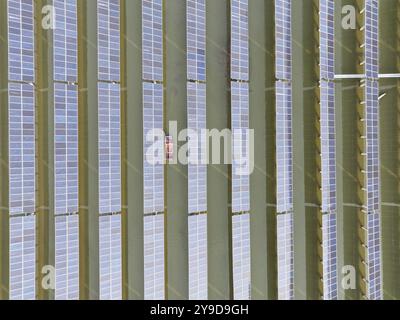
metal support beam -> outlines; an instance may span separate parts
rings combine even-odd
[[[8,112],[9,108],[8,103],[8,25],[7,0],[0,0],[0,64],[2,68],[0,75],[0,300],[7,300],[9,297],[9,139]]]
[[[276,183],[275,130],[275,77],[273,71],[275,67],[275,45],[274,36],[275,32],[274,15],[274,0],[254,0],[249,1],[250,79],[249,113],[250,129],[254,130],[255,142],[254,159],[254,171],[250,178],[250,202],[251,212],[250,216],[251,232],[251,277],[252,299],[267,300],[277,300],[277,261],[276,238]]]
[[[319,179],[319,153],[318,142],[319,138],[318,125],[319,117],[317,108],[318,102],[318,88],[319,76],[317,71],[318,51],[318,43],[314,34],[318,31],[318,20],[315,16],[315,10],[318,11],[313,0],[306,0],[302,1],[292,1],[292,29],[293,43],[292,47],[293,53],[293,84],[292,88],[293,96],[293,186],[294,226],[294,283],[295,299],[299,300],[306,299],[320,299],[318,267],[318,249],[319,245],[318,236],[318,218],[321,204]]]
[[[381,194],[382,200],[381,213],[382,223],[383,279],[384,299],[395,300],[400,299],[400,279],[398,275],[400,267],[400,165],[399,140],[400,136],[399,132],[400,124],[400,83],[399,79],[386,79],[380,81],[380,88],[381,94],[387,94],[380,100],[380,141],[381,163]],[[398,21],[398,16],[400,12],[400,6],[397,0],[387,0],[379,2],[380,18],[380,72],[389,74],[398,73],[400,70],[399,58],[400,42],[400,25]]]
[[[99,208],[98,141],[98,84],[97,47],[97,0],[77,0],[78,14],[78,75],[79,93],[78,97],[79,167],[79,221],[80,265],[80,298],[84,300],[99,300]]]
[[[186,29],[186,0],[163,0],[164,42],[164,132],[172,137],[174,145],[173,163],[166,163],[165,169],[165,189],[165,246],[165,264],[166,300],[177,300],[188,299],[189,295],[188,244],[188,166],[178,161],[178,150],[186,141],[179,141],[174,132],[169,132],[170,122],[176,122],[178,133],[187,128],[187,84]]]
[[[342,269],[346,266],[353,266],[358,272],[359,258],[358,244],[360,241],[358,236],[359,226],[358,216],[361,210],[363,202],[362,184],[363,178],[361,172],[363,165],[363,160],[361,156],[361,148],[359,138],[362,134],[362,129],[360,125],[361,113],[359,90],[360,83],[359,79],[350,79],[336,83],[335,97],[336,123],[337,177],[337,217],[338,221],[337,236],[337,245],[339,286],[338,291],[339,299],[361,299],[360,278],[357,276],[357,288],[345,290],[341,285],[343,277]],[[360,13],[357,14],[358,30],[342,29],[342,21],[341,8],[346,5],[353,5],[359,13],[361,8],[356,0],[337,0],[335,14],[336,36],[335,48],[336,74],[363,74],[360,64],[363,59],[363,51],[360,47]]]
[[[207,170],[207,190],[208,222],[207,226],[208,238],[208,299],[213,300],[233,299],[232,250],[232,212],[231,189],[231,179],[232,167],[221,160],[221,164],[209,164]],[[213,129],[222,130],[231,128],[230,64],[230,0],[206,0],[206,12],[207,92],[206,96],[207,104],[207,129]],[[223,151],[220,158],[224,160]],[[212,155],[208,158],[212,159]]]
[[[34,4],[35,16],[35,34],[36,58],[35,60],[36,78],[35,82],[36,86],[36,107],[35,111],[36,119],[36,197],[37,251],[36,268],[37,272],[36,283],[36,296],[38,300],[54,299],[55,290],[42,288],[42,269],[47,266],[55,266],[55,186],[54,157],[54,100],[53,77],[53,30],[44,28],[42,25],[43,14],[41,9],[48,5],[52,5],[52,0],[36,0]]]
[[[120,4],[121,10],[121,138],[121,156],[122,172],[121,176],[122,212],[122,267],[123,299],[132,300],[144,300],[144,221],[144,186],[143,167],[144,163],[143,152],[138,152],[143,150],[143,114],[142,71],[142,0],[121,0]]]

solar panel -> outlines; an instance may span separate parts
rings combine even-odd
[[[277,160],[277,212],[282,213],[293,211],[293,180],[292,139],[292,92],[291,83],[287,82],[277,81],[276,84],[276,144],[277,148],[276,152]]]
[[[207,264],[207,214],[202,214],[200,215],[189,216],[188,226],[189,232],[189,300],[206,300],[208,296]]]
[[[249,180],[249,176],[246,172],[246,166],[249,162],[250,156],[250,140],[248,128],[249,128],[249,85],[245,82],[231,82],[232,115],[233,146],[232,183],[232,208],[233,212],[245,212],[250,210]]]
[[[33,0],[8,0],[8,36],[9,80],[13,81],[33,82],[35,78],[34,71],[34,30],[33,7]]]
[[[143,53],[143,78],[147,80],[162,81],[163,79],[163,57],[162,12],[162,0],[142,0],[142,23],[143,41],[142,45]]]
[[[55,257],[56,281],[55,296],[56,300],[79,300],[79,215],[71,215],[69,216],[57,216],[55,219]]]
[[[9,183],[10,193],[9,197],[10,205],[10,258],[9,262],[10,272],[10,288],[9,294],[11,300],[22,300],[35,299],[35,216],[25,216],[35,212],[35,100],[33,83],[35,79],[34,70],[34,39],[33,0],[8,0],[8,48],[9,60],[8,77],[9,81],[8,90],[9,114]]]
[[[248,0],[231,0],[231,35],[232,33],[231,42],[231,78],[233,79],[247,81],[249,80],[249,47],[248,24]]]
[[[379,27],[378,17],[379,11],[379,7],[378,0],[365,0],[365,60],[366,76],[367,78],[376,79],[378,78],[379,70],[379,63],[378,59],[379,53],[378,43],[379,39],[378,31]]]
[[[276,78],[282,80],[291,80],[292,75],[291,74],[292,70],[291,69],[291,46],[291,0],[276,0],[275,3],[275,26],[276,66]]]
[[[100,233],[99,245],[100,255],[100,300],[122,300],[122,279],[121,275],[122,271],[121,240],[121,215],[107,215],[100,217],[99,225]]]
[[[293,221],[293,213],[286,213],[277,215],[277,246],[278,268],[278,300],[290,300],[294,298],[294,249],[293,234],[294,230]]]
[[[367,215],[367,256],[366,254],[367,271],[366,275],[367,281],[367,298],[370,300],[379,300],[383,299],[382,284],[382,276],[381,272],[382,268],[381,257],[381,242],[380,219],[380,213],[372,213]]]
[[[378,81],[366,80],[366,111],[365,115],[366,119],[366,184],[367,186],[366,191],[367,201],[366,205],[367,215],[367,235],[366,254],[367,272],[366,276],[367,282],[367,298],[371,300],[378,300],[382,299],[381,255],[380,230],[380,202],[379,149],[379,92]]]
[[[292,71],[291,0],[275,0],[275,54],[276,58],[275,62],[276,82],[276,144],[277,182],[277,226],[278,276],[278,298],[281,300],[289,300],[294,298],[293,279],[294,266],[293,261],[294,257],[293,246],[293,163],[292,116]]]
[[[78,210],[78,130],[77,128],[78,114],[77,106],[78,102],[78,93],[76,85],[69,85],[62,83],[56,83],[54,87],[55,111],[55,178],[56,214],[76,213]]]
[[[99,94],[99,180],[100,214],[113,213],[117,213],[121,211],[121,180],[120,171],[121,173],[120,158],[121,151],[120,142],[120,85],[111,83],[99,82],[98,86]]]
[[[334,24],[334,15],[335,5],[334,0],[320,0],[320,93],[320,124],[321,146],[321,176],[322,210],[323,214],[322,219],[322,232],[323,296],[324,300],[334,300],[338,298],[337,256],[336,249],[337,245],[336,214],[336,157],[335,100],[335,70],[334,59],[335,55],[334,44],[335,39]]]
[[[100,81],[120,81],[120,24],[119,19],[120,13],[119,0],[98,0],[98,76]]]
[[[320,109],[321,143],[321,158],[322,162],[321,164],[322,186],[322,212],[327,213],[332,212],[336,210],[336,155],[335,122],[335,85],[333,82],[321,81],[320,86]]]
[[[99,223],[100,275],[100,299],[105,300],[122,299],[122,267],[121,262],[122,258],[121,237],[121,166],[120,162],[121,156],[120,133],[120,54],[120,9],[119,0],[98,0],[97,12],[98,16],[98,90],[99,154],[99,210],[101,215]]]
[[[35,272],[36,261],[35,250],[35,216],[25,216],[23,217],[11,217],[10,222],[10,259],[9,263],[10,275],[10,283],[9,292],[10,300],[34,300],[36,291]]]
[[[54,0],[53,4],[55,9],[55,26],[53,40],[54,88],[55,120],[55,210],[56,217],[55,222],[55,256],[56,282],[55,299],[60,300],[74,300],[79,299],[79,218],[76,214],[78,210],[78,88],[76,84],[78,80],[77,59],[77,6],[76,1]]]
[[[160,141],[159,137],[151,134],[153,129],[163,129],[163,86],[160,84],[156,84],[145,82],[143,84],[144,118],[144,150],[145,154],[144,173],[144,201],[145,213],[164,212],[164,190],[163,186],[164,182],[164,169],[162,164],[152,164],[156,159],[152,157],[158,155],[151,152],[151,148],[157,141],[163,145],[165,141]]]
[[[250,214],[243,214],[239,215],[232,216],[232,229],[233,271],[234,300],[249,300],[251,293],[251,281],[250,258]]]
[[[207,166],[202,163],[202,142],[198,135],[202,130],[206,129],[206,84],[198,83],[188,82],[187,86],[188,112],[188,129],[193,130],[197,133],[196,137],[192,137],[189,141],[190,145],[190,150],[188,171],[189,189],[189,213],[207,212],[207,191],[206,187],[207,175]]]
[[[334,17],[334,13],[335,7],[334,0],[320,0],[319,3],[320,22],[319,26],[320,36],[320,78],[324,80],[334,80]]]
[[[187,67],[188,79],[193,80],[206,81],[206,29],[205,0],[187,0]]]
[[[144,290],[145,300],[164,300],[165,298],[164,292],[165,288],[164,283],[165,279],[164,272],[165,268],[164,255],[164,217],[163,213],[158,215],[144,216]]]
[[[322,253],[323,263],[323,294],[324,300],[334,300],[338,299],[338,286],[337,263],[337,222],[336,213],[327,213],[322,216],[322,247],[323,255]]]
[[[78,73],[77,50],[77,9],[76,0],[69,1],[63,0],[53,0],[53,4],[55,9],[55,28],[53,32],[54,62],[54,80],[66,82],[77,82]]]
[[[366,196],[366,202],[365,206],[366,216],[366,234],[367,238],[366,249],[366,258],[367,270],[366,274],[367,286],[367,298],[371,300],[379,300],[383,298],[382,288],[380,228],[380,180],[379,121],[379,84],[378,80],[379,74],[378,46],[379,36],[378,32],[379,24],[378,18],[379,12],[378,0],[365,0],[365,71],[367,79],[365,82],[365,132],[366,142],[365,146],[366,160],[365,174]]]
[[[10,157],[9,161],[10,193],[10,215],[33,213],[35,212],[35,115],[34,108],[35,104],[34,89],[33,85],[22,83],[15,83],[9,82],[9,151]]]

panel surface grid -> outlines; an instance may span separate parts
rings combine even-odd
[[[55,219],[55,256],[56,278],[56,283],[55,296],[56,300],[79,300],[79,219],[78,215],[71,215],[69,216],[57,216]]]
[[[365,70],[367,79],[365,82],[365,106],[366,166],[366,182],[367,242],[367,271],[366,275],[367,279],[367,298],[371,300],[379,300],[383,298],[382,288],[380,226],[380,190],[379,128],[379,85],[378,80],[379,74],[379,65],[378,48],[379,34],[378,25],[379,6],[377,0],[365,0]]]
[[[250,300],[251,289],[250,264],[250,215],[248,214],[238,215],[232,217],[232,232],[233,240],[232,244],[233,250],[233,264],[234,298],[236,300]]]
[[[293,246],[293,163],[293,156],[292,151],[293,147],[292,134],[292,67],[291,4],[291,0],[275,0],[275,49],[276,53],[275,68],[277,82],[276,83],[276,124],[277,188],[277,231],[278,271],[278,300],[290,300],[294,298],[294,290],[293,285],[294,279],[294,266],[293,261],[294,257]]]
[[[121,211],[121,194],[120,141],[120,85],[103,82],[99,82],[98,86],[99,94],[99,181],[100,203],[100,214],[117,213]]]
[[[336,247],[337,249],[336,216],[336,152],[335,129],[335,108],[334,59],[334,0],[320,0],[320,89],[320,113],[321,147],[321,175],[322,211],[324,214],[322,217],[322,232],[323,286],[323,296],[324,300],[334,300],[338,298],[337,256]]]
[[[337,238],[337,230],[336,223],[337,225],[336,213],[331,213],[322,215],[322,231],[323,237],[322,241],[323,259],[323,281],[324,295],[323,293],[324,300],[336,300],[338,297],[338,287],[337,264],[337,244],[336,246]]]
[[[120,79],[120,64],[119,60],[120,50],[120,41],[119,37],[120,33],[119,20],[119,0],[99,0],[98,5],[98,45],[99,89],[99,171],[100,213],[116,213],[121,211],[120,162],[120,85],[117,83],[109,83],[109,81],[118,82]]]
[[[121,274],[122,274],[121,251],[121,215],[113,215],[109,216],[100,216],[100,240],[99,246],[100,254],[100,300],[118,300],[122,299],[122,279]]]
[[[161,84],[145,83],[143,84],[144,100],[144,150],[145,154],[144,165],[144,201],[145,213],[163,212],[164,208],[164,190],[163,185],[164,181],[163,158],[163,154],[161,155],[157,152],[157,148],[163,150],[164,142],[161,135],[163,124],[163,88]]]
[[[8,42],[9,46],[8,50],[9,60],[9,81],[15,81],[34,82],[34,30],[33,26],[34,22],[33,13],[33,0],[8,0]]]
[[[232,80],[231,87],[232,113],[232,139],[233,143],[232,148],[233,155],[232,162],[232,208],[233,212],[245,212],[250,210],[249,197],[249,176],[248,167],[250,156],[250,140],[248,135],[249,121],[249,89],[247,81],[249,80],[249,47],[248,24],[248,0],[233,0],[231,4],[231,76]]]
[[[29,84],[34,83],[34,48],[33,19],[33,2],[29,0],[12,1],[8,0],[8,34],[9,40],[8,45],[9,62],[8,77],[10,81],[9,86],[9,147],[10,157],[9,161],[10,175],[10,214],[34,213],[35,208],[35,138],[34,125],[35,121],[34,108],[35,103],[34,98],[34,86]]]
[[[9,294],[11,300],[35,300],[35,267],[36,263],[35,250],[35,216],[27,216],[25,217],[11,217],[10,222],[10,259],[9,263],[10,275],[10,289]]]
[[[194,82],[188,82],[187,89],[188,109],[187,107],[188,119],[189,139],[189,146],[190,150],[189,155],[188,178],[189,182],[189,213],[194,213],[205,212],[207,209],[206,184],[206,165],[202,158],[202,140],[200,137],[202,130],[206,129],[206,104],[205,65],[205,52],[206,48],[205,41],[205,0],[187,0],[187,79]]]
[[[144,280],[145,300],[164,300],[165,296],[164,292],[165,288],[164,284],[165,280],[164,269],[165,265],[164,258],[164,215],[162,214],[149,216],[144,217]]]
[[[277,244],[278,266],[278,300],[290,300],[294,298],[294,266],[293,262],[294,258],[294,251],[293,234],[294,230],[293,223],[293,213],[288,213],[284,214],[277,215]]]
[[[205,12],[205,0],[187,0],[187,59],[188,61],[187,76],[189,80],[205,81],[206,79],[206,38],[205,34],[206,30],[205,19],[206,19]]]
[[[206,85],[202,83],[197,83],[189,82],[187,90],[188,92],[188,115],[189,141],[189,149],[190,147],[188,175],[189,183],[189,213],[197,213],[207,211],[207,203],[206,184],[207,178],[205,161],[203,159],[204,151],[203,153],[205,143],[201,136],[202,131],[206,129]]]
[[[280,80],[291,80],[292,76],[291,75],[291,54],[292,56],[291,49],[291,0],[275,0],[275,26],[276,48],[276,78]]]
[[[207,279],[207,215],[204,214],[200,215],[189,216],[189,227],[189,298],[191,300],[206,300],[208,296],[207,289],[208,284]]]
[[[163,57],[162,53],[163,51],[162,28],[162,0],[143,0],[142,5],[143,43],[143,78],[146,80],[163,81]]]
[[[55,24],[53,44],[54,50],[54,80],[68,82],[77,82],[77,9],[76,0],[69,1],[67,0],[53,0],[53,4],[55,9]]]
[[[61,0],[54,0],[55,14],[54,46],[54,80],[56,81],[54,89],[55,117],[55,168],[56,172],[55,177],[56,214],[65,214],[76,213],[78,210],[78,131],[77,127],[78,117],[77,74],[77,13],[76,0],[71,1]]]
[[[99,135],[99,209],[101,214],[99,223],[100,275],[100,300],[117,300],[122,298],[122,281],[121,274],[122,270],[121,261],[122,257],[121,240],[121,218],[119,214],[121,210],[121,175],[120,157],[121,153],[120,138],[120,22],[120,9],[119,0],[98,0],[98,71]]]
[[[280,213],[290,212],[293,208],[293,175],[292,171],[293,167],[292,152],[292,91],[291,84],[287,82],[277,81],[276,84],[276,141],[277,149],[276,153],[277,157],[277,211]]]
[[[249,85],[245,82],[232,82],[231,85],[232,109],[232,137],[233,143],[232,174],[232,208],[233,212],[246,212],[250,210],[249,189],[249,169],[250,153],[249,118]]]
[[[291,74],[291,67],[292,63],[291,59],[291,0],[277,0],[275,3],[275,25],[276,57],[276,77],[278,80],[276,84],[276,116],[277,174],[277,211],[281,213],[290,212],[293,208],[292,173],[292,101]]]

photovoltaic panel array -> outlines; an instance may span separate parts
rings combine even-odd
[[[146,80],[163,81],[163,39],[162,30],[162,0],[143,0],[142,3],[143,42],[143,78]]]
[[[251,296],[251,277],[250,254],[250,214],[242,214],[232,216],[232,236],[233,264],[234,300],[249,300]]]
[[[335,4],[334,0],[320,0],[319,4],[320,18],[319,22],[320,38],[320,125],[321,147],[321,172],[322,214],[322,232],[323,296],[325,300],[334,300],[338,298],[337,256],[336,247],[337,247],[336,210],[336,147],[335,114],[335,52],[334,48],[335,34],[335,25],[334,18]]]
[[[99,223],[100,275],[100,300],[122,299],[122,268],[121,261],[122,257],[121,238],[121,179],[120,112],[120,0],[98,0],[97,14],[98,32],[98,110],[99,132],[99,200],[100,218]]]
[[[55,28],[53,31],[54,36],[53,40],[54,54],[54,80],[59,81],[76,83],[78,74],[77,49],[77,7],[76,0],[69,1],[63,0],[53,0],[53,3],[55,11]]]
[[[379,13],[379,5],[378,0],[365,0],[365,59],[366,77],[370,79],[378,79],[379,71],[379,47],[378,49],[379,36],[378,32],[379,28],[379,21],[378,17]]]
[[[250,221],[249,216],[246,212],[250,211],[250,196],[249,191],[250,187],[249,174],[250,149],[249,118],[249,37],[248,12],[248,0],[231,0],[231,7],[231,109],[232,145],[232,212],[241,214],[233,217],[232,225],[233,249],[234,298],[239,300],[250,299],[250,260],[249,256],[250,248]]]
[[[365,71],[366,75],[365,86],[365,141],[366,164],[365,169],[366,203],[365,211],[367,216],[366,221],[366,236],[367,240],[366,247],[366,256],[367,270],[366,274],[367,288],[367,298],[371,300],[379,300],[383,298],[382,287],[382,277],[380,231],[380,225],[381,221],[380,216],[380,182],[379,119],[379,59],[378,55],[379,27],[379,5],[377,0],[365,0]]]
[[[189,300],[206,300],[208,296],[207,267],[207,215],[204,214],[189,216],[188,226],[189,230]]]
[[[232,161],[232,208],[233,212],[246,212],[250,210],[250,196],[249,192],[250,186],[249,176],[250,146],[249,115],[249,85],[245,82],[231,82],[232,125],[233,154]]]
[[[165,298],[164,289],[164,283],[165,279],[164,270],[165,266],[164,259],[164,215],[150,215],[144,217],[144,281],[145,285],[144,287],[145,293],[144,291],[145,300],[162,300]]]
[[[336,213],[327,213],[322,216],[322,232],[323,240],[322,238],[323,261],[323,296],[324,300],[334,300],[338,299],[338,286],[337,263],[337,244],[336,240],[337,236],[337,224]]]
[[[55,211],[56,215],[55,222],[55,257],[56,281],[55,298],[59,300],[74,300],[79,299],[79,219],[77,215],[78,209],[78,90],[77,83],[78,79],[77,64],[77,7],[76,0],[69,1],[65,0],[54,0],[53,4],[55,9],[55,26],[53,40],[54,88],[55,122]]]
[[[121,253],[121,215],[115,214],[117,215],[108,215],[100,217],[100,243],[99,247],[100,253],[100,300],[122,300],[122,283],[121,274],[122,270]]]
[[[277,240],[278,248],[277,246],[278,268],[278,300],[290,300],[294,298],[294,270],[293,266],[294,258],[293,252],[294,248],[293,237],[294,228],[293,223],[293,213],[288,213],[284,214],[277,215]]]
[[[36,225],[35,220],[35,216],[30,216],[14,217],[10,219],[10,283],[9,292],[10,300],[35,300],[36,285],[35,278],[36,264],[35,247],[36,243],[35,236],[35,231]]]
[[[121,151],[120,144],[120,85],[106,82],[99,82],[98,88],[99,92],[99,165],[99,178],[100,214],[117,213],[121,212],[121,178],[120,155]]]
[[[21,214],[30,214],[35,212],[35,115],[34,108],[35,104],[34,89],[32,85],[24,83],[17,83],[9,82],[9,146],[10,158],[9,162],[10,182],[10,215]]]
[[[9,26],[8,30],[9,44],[8,50],[9,60],[8,76],[10,81],[9,88],[9,120],[10,184],[10,211],[11,215],[15,214],[34,213],[35,209],[35,124],[34,105],[35,105],[33,84],[34,80],[34,61],[33,4],[32,0],[8,0],[8,7]]]
[[[34,85],[35,77],[34,44],[34,9],[32,0],[7,0],[8,20],[8,54],[9,58],[8,77],[9,82],[8,89],[9,117],[9,191],[10,218],[9,281],[10,290],[9,295],[11,300],[35,299],[35,266],[36,262],[35,237],[35,209],[35,98]]]
[[[202,149],[200,135],[202,130],[206,129],[206,84],[204,83],[206,74],[205,67],[206,51],[205,18],[205,0],[187,0],[187,74],[188,82],[187,86],[188,114],[188,129],[198,134],[194,137],[190,137],[190,158],[188,170],[189,178],[189,213],[196,213],[205,212],[207,208],[206,184],[207,178],[206,166],[202,160]]]
[[[187,102],[188,128],[193,135],[189,134],[189,149],[188,182],[189,188],[188,192],[189,202],[189,214],[196,214],[189,216],[188,226],[189,248],[189,298],[192,300],[207,299],[207,190],[207,167],[203,159],[204,143],[200,137],[202,131],[206,129],[206,86],[205,82],[206,78],[206,0],[189,0],[186,2],[187,8],[187,77],[188,81],[187,86]]]
[[[55,300],[79,300],[79,216],[75,214],[71,215],[63,216],[57,216],[55,222],[55,257],[56,279]]]
[[[98,0],[98,53],[99,59],[98,63],[99,73],[99,157],[100,213],[104,214],[111,213],[116,213],[121,211],[121,199],[120,154],[120,66],[119,59],[120,53],[119,0]],[[108,83],[112,81],[116,83]]]
[[[276,152],[277,164],[277,230],[278,234],[277,239],[278,261],[278,298],[281,300],[288,300],[293,299],[294,295],[293,285],[294,279],[294,266],[293,261],[294,257],[293,246],[293,162],[292,117],[292,53],[291,0],[275,0],[275,42],[276,58],[275,62],[276,84],[276,144],[277,148]]]
[[[206,81],[206,15],[205,17],[206,9],[206,5],[205,0],[187,0],[187,58],[188,62],[187,71],[187,76],[189,80]]]
[[[144,268],[145,278],[144,284],[145,290],[145,299],[149,300],[158,299],[163,299],[165,290],[164,281],[164,197],[164,165],[157,160],[157,155],[151,147],[157,146],[163,148],[164,142],[154,130],[161,134],[163,127],[163,13],[162,0],[142,0],[142,25],[143,75],[144,139],[144,208],[145,212],[144,223],[145,232],[144,243],[145,250],[144,255],[145,264]]]
[[[248,0],[231,0],[231,31],[232,35],[231,40],[231,78],[236,80],[249,81],[249,47],[248,24]]]

